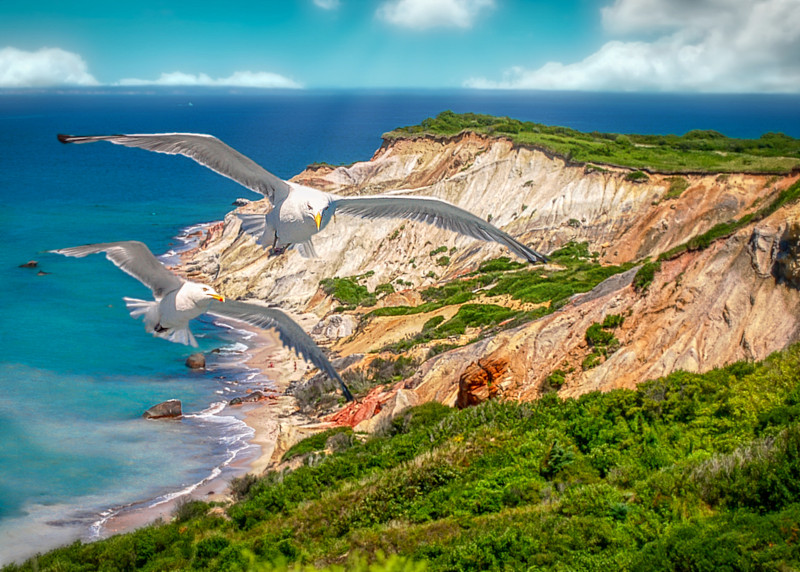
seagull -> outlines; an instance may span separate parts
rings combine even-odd
[[[189,321],[205,313],[246,323],[261,328],[271,328],[276,330],[282,343],[291,348],[339,383],[343,394],[348,401],[353,401],[353,397],[346,385],[322,351],[297,323],[280,310],[240,301],[227,300],[210,286],[180,278],[161,264],[144,243],[137,241],[116,242],[92,244],[55,250],[51,252],[71,257],[84,257],[90,254],[102,253],[119,268],[151,289],[154,297],[152,301],[123,297],[132,318],[143,317],[146,331],[160,338],[197,347],[197,343],[189,328]]]
[[[57,139],[63,143],[88,143],[100,141],[162,153],[186,156],[220,174],[269,199],[273,208],[266,214],[238,214],[244,231],[256,237],[257,243],[277,254],[296,244],[304,256],[317,256],[311,241],[312,236],[326,227],[336,212],[369,219],[400,218],[425,222],[478,239],[503,244],[514,253],[532,263],[546,262],[547,258],[476,215],[441,199],[400,194],[344,197],[281,179],[265,170],[252,160],[211,135],[188,133],[163,133],[159,134],[130,134],[78,136],[59,134]]]

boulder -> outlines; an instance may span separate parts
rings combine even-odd
[[[244,396],[234,398],[229,401],[229,405],[240,405],[245,403],[258,402],[269,397],[260,390],[256,390]]]
[[[185,363],[188,368],[193,369],[204,369],[206,364],[205,357],[203,353],[198,352],[192,354],[187,358]]]
[[[142,416],[147,419],[172,418],[177,418],[182,416],[182,412],[181,401],[177,399],[171,399],[153,406],[146,411]]]
[[[354,316],[347,314],[333,314],[318,323],[312,330],[312,334],[325,337],[332,340],[349,336],[354,332],[358,324],[357,320]]]
[[[251,201],[245,198],[238,198],[233,201],[232,205],[235,206],[243,206],[249,204]]]
[[[31,260],[18,266],[21,268],[35,268],[38,266],[38,262],[34,260]]]

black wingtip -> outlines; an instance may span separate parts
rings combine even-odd
[[[65,134],[58,134],[57,137],[60,142],[65,144],[70,143],[73,136]]]
[[[346,400],[346,401],[351,402],[355,400],[354,397],[346,385],[341,378],[339,378],[339,382],[341,386],[342,392]]]

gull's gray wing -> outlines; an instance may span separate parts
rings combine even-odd
[[[145,244],[138,241],[119,241],[121,242],[100,243],[54,250],[50,252],[72,257],[84,257],[90,254],[105,252],[107,258],[126,273],[137,279],[152,290],[156,299],[162,299],[166,293],[179,288],[183,283],[182,279],[171,272],[158,261]]]
[[[436,198],[402,195],[377,195],[358,197],[335,197],[331,203],[337,213],[353,215],[369,219],[380,218],[406,218],[412,220],[425,222],[481,240],[504,244],[514,253],[530,262],[546,262],[547,258],[516,240],[506,233],[475,215],[450,203]]]
[[[319,347],[307,333],[293,320],[283,312],[277,309],[244,302],[227,300],[223,302],[214,302],[207,313],[244,322],[260,328],[272,328],[277,331],[281,341],[330,377],[338,382],[346,399],[352,402],[354,398],[333,366]]]
[[[270,173],[252,160],[211,135],[186,133],[163,133],[161,134],[129,134],[82,136],[58,134],[58,140],[64,143],[85,143],[104,141],[129,147],[136,147],[155,152],[169,154],[186,156],[222,175],[235,181],[253,191],[269,198],[274,205],[285,199],[289,192],[289,186],[285,181]]]

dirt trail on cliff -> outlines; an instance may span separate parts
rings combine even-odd
[[[613,277],[590,293],[580,295],[552,314],[426,360],[404,384],[422,401],[434,399],[453,405],[470,364],[497,363],[499,396],[531,400],[545,391],[558,390],[561,395],[574,396],[589,391],[625,387],[678,370],[704,371],[741,359],[760,359],[800,338],[800,296],[795,279],[800,207],[791,204],[707,247],[664,262],[644,293],[630,285],[637,269]],[[652,258],[720,224],[757,211],[797,181],[798,176],[718,175],[651,175],[643,182],[630,181],[626,169],[594,170],[572,165],[536,150],[517,147],[508,141],[467,133],[451,138],[419,138],[387,142],[371,160],[344,167],[315,167],[294,177],[298,182],[349,196],[394,190],[440,197],[479,215],[545,254],[569,242],[587,242],[603,263],[616,264]],[[418,290],[450,281],[476,269],[481,261],[509,254],[501,246],[477,241],[419,223],[403,221],[333,221],[314,241],[322,259],[305,260],[295,252],[271,259],[247,236],[239,235],[238,219],[228,216],[223,232],[195,253],[189,268],[215,278],[214,285],[229,298],[259,298],[324,319],[338,304],[319,290],[320,279],[373,273],[362,281],[371,291],[379,284],[402,283]],[[355,327],[332,346],[342,355],[374,349],[376,340],[393,342],[418,330],[434,313],[376,319]],[[610,314],[622,315],[625,322],[613,330],[620,347],[589,370],[580,366],[592,350],[584,339],[588,328]],[[547,385],[545,381],[554,370],[563,371],[563,383]],[[240,209],[258,212],[267,206],[258,201]],[[449,260],[445,262],[432,252],[446,248]],[[456,310],[448,306],[436,312],[449,317]]]

